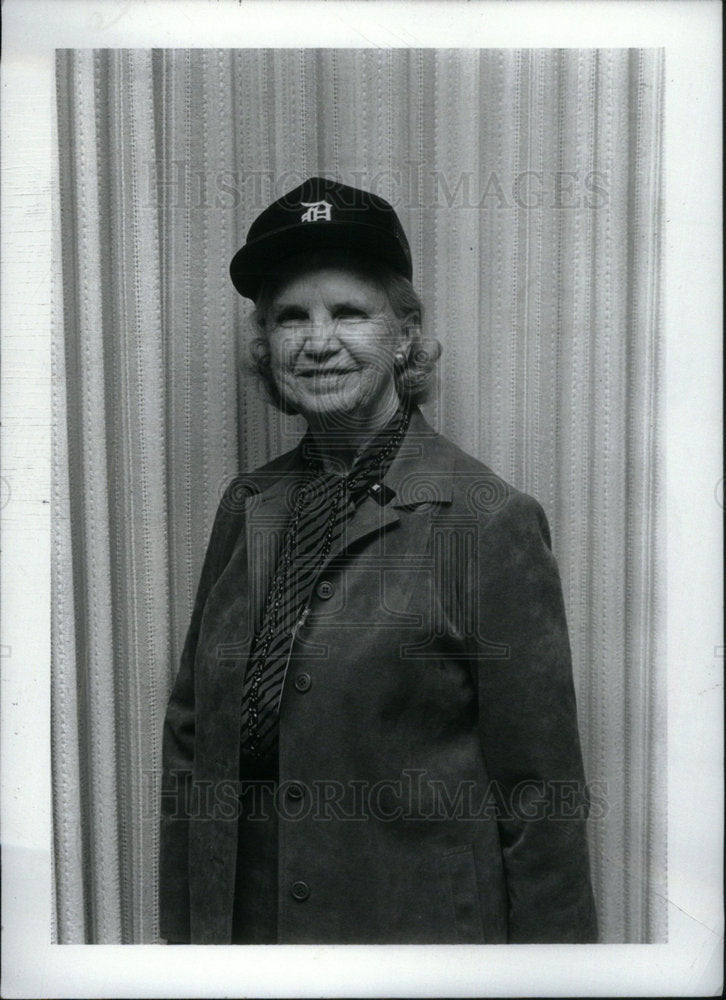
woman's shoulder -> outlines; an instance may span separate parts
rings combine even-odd
[[[504,527],[515,524],[521,527],[528,523],[549,538],[549,528],[543,507],[535,497],[516,487],[483,461],[461,448],[441,433],[436,433],[432,445],[450,461],[453,505],[478,519]]]
[[[287,481],[291,475],[297,474],[300,469],[300,444],[250,471],[240,472],[232,476],[227,483],[221,498],[220,512],[235,515],[243,514],[247,503],[254,495],[262,493],[279,483]]]
[[[466,451],[441,432],[433,428],[427,421],[420,419],[415,426],[414,431],[422,445],[420,458],[422,475],[427,469],[450,474],[455,499],[467,498],[476,505],[483,504],[492,512],[506,506],[533,511],[541,507],[535,498],[516,487],[495,471],[486,462]]]

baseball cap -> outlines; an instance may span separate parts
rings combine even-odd
[[[378,195],[346,185],[332,179],[312,177],[274,202],[257,217],[250,227],[246,242],[233,258],[230,267],[232,281],[240,294],[253,300],[257,298],[263,280],[281,261],[290,256],[320,249],[337,248],[358,252],[375,260],[383,262],[408,279],[412,279],[412,264],[409,244],[400,222],[392,206]]]

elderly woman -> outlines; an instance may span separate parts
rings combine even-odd
[[[215,520],[181,664],[165,721],[161,845],[161,933],[171,943],[593,942],[596,933],[585,832],[587,807],[562,594],[545,516],[537,502],[514,489],[429,427],[418,408],[439,353],[422,339],[408,241],[392,208],[381,197],[315,177],[269,206],[254,223],[230,270],[237,291],[255,302],[257,366],[278,409],[302,415],[309,429],[296,448],[250,474],[238,477],[226,492]]]

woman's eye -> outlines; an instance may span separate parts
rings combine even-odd
[[[335,311],[335,319],[338,320],[354,321],[359,320],[364,320],[368,318],[367,314],[364,310],[353,307],[341,307]]]
[[[288,308],[280,311],[277,315],[275,321],[277,325],[293,324],[297,324],[307,321],[307,315],[304,310],[296,308]]]

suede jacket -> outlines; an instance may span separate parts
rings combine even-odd
[[[365,498],[320,571],[309,613],[297,630],[280,703],[277,814],[277,932],[280,943],[418,943],[589,942],[597,939],[585,827],[588,803],[580,750],[567,630],[559,577],[542,508],[441,436],[414,410],[408,433],[380,488]],[[161,934],[169,940],[227,944],[231,939],[239,814],[257,808],[240,788],[240,704],[249,648],[261,615],[303,464],[299,447],[229,486],[216,516],[180,668],[165,719],[160,872]]]

